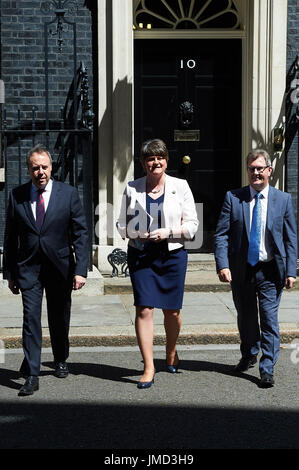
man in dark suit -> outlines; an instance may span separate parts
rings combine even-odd
[[[72,288],[76,290],[84,286],[87,275],[88,253],[88,235],[85,218],[77,190],[71,186],[51,179],[52,162],[49,152],[41,146],[35,146],[28,154],[27,164],[31,181],[11,190],[7,214],[4,242],[3,268],[4,278],[8,280],[10,290],[17,295],[21,290],[24,316],[23,321],[23,341],[24,359],[20,369],[20,374],[26,378],[25,384],[20,389],[19,395],[32,395],[39,387],[40,360],[42,339],[41,314],[43,293],[45,289],[47,300],[48,321],[55,366],[55,375],[60,378],[68,376],[68,368],[66,362],[69,352],[69,330]]]
[[[257,354],[261,348],[262,354],[259,365],[262,387],[274,386],[274,366],[278,358],[280,347],[278,309],[283,287],[291,288],[296,279],[297,257],[297,240],[295,219],[290,195],[269,186],[269,179],[272,172],[271,161],[266,151],[256,150],[249,153],[247,163],[249,186],[227,192],[218,222],[215,235],[215,252],[216,266],[220,282],[231,282],[232,294],[238,317],[238,326],[241,343],[241,360],[234,369],[238,372],[246,371],[257,362]],[[260,317],[260,327],[258,319],[258,312]]]

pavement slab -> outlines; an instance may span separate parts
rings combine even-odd
[[[133,304],[133,294],[128,292],[108,295],[74,295],[72,299],[72,309],[70,333],[70,339],[72,346],[81,345],[115,345],[136,344],[135,330],[134,326],[135,318],[135,308]],[[179,340],[184,344],[233,343],[238,342],[237,317],[232,298],[231,292],[208,291],[204,292],[185,292],[182,313],[183,324]],[[0,296],[0,340],[5,342],[6,347],[20,347],[22,331],[22,306],[21,297],[8,294]],[[279,318],[282,341],[289,342],[299,336],[299,291],[293,290],[283,292],[279,313]],[[165,339],[164,328],[164,317],[161,309],[155,309],[154,313],[155,337],[156,344],[164,344]],[[44,344],[49,345],[49,334],[47,321],[46,304],[44,299],[42,314],[42,321]]]

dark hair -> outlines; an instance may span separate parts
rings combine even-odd
[[[50,152],[48,151],[46,147],[45,147],[40,144],[38,144],[29,150],[29,151],[27,155],[27,166],[28,166],[30,158],[34,153],[45,154],[48,156],[51,164],[52,166],[52,160]]]
[[[147,157],[154,156],[160,156],[164,157],[167,162],[169,157],[167,148],[165,142],[160,139],[151,139],[144,142],[141,147],[140,154],[140,158],[141,162],[145,162],[144,161]]]

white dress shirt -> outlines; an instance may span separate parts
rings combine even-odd
[[[38,192],[39,188],[37,188],[32,182],[31,189],[31,208],[35,219],[36,221],[36,204],[38,196]],[[50,179],[44,189],[43,195],[45,210],[46,213],[52,189],[53,182],[52,179]]]
[[[260,198],[262,210],[262,218],[261,237],[259,255],[259,261],[266,262],[270,261],[273,257],[270,246],[269,240],[269,236],[268,231],[266,226],[267,218],[268,199],[269,189],[269,184],[259,193],[263,196]],[[256,201],[256,197],[257,191],[250,186],[251,201],[250,202],[250,228],[251,230],[251,225],[253,209],[255,205]]]

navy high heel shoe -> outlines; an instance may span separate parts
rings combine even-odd
[[[166,363],[167,370],[168,372],[173,374],[178,372],[178,368],[179,364],[175,365],[176,366],[172,365],[167,365]]]
[[[177,354],[176,354],[175,358],[176,360],[177,358],[178,362],[176,365],[168,365],[166,361],[166,367],[168,372],[173,374],[178,372],[179,365],[179,361]]]
[[[153,377],[151,381],[143,382],[139,381],[137,385],[137,388],[142,389],[150,388],[154,383],[154,378],[156,370],[155,369]]]

